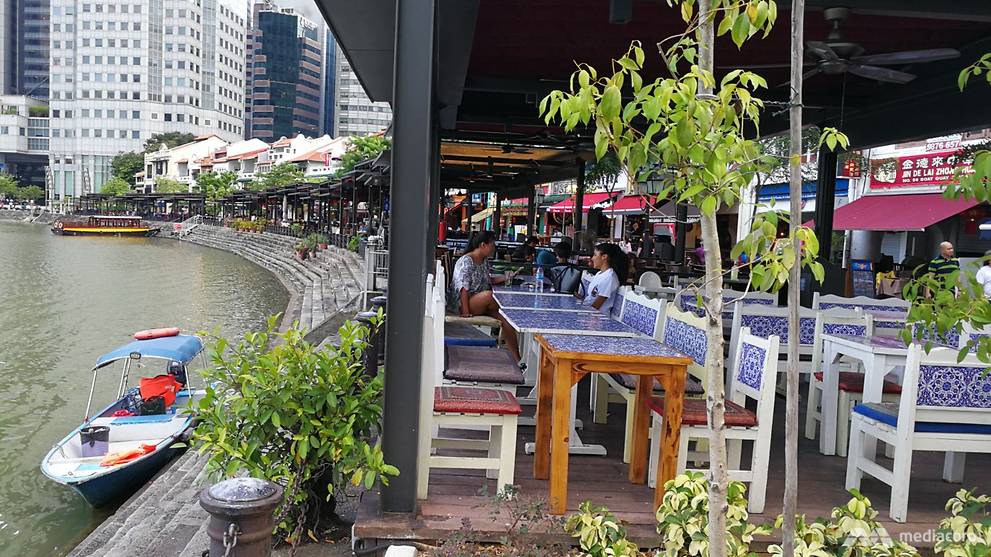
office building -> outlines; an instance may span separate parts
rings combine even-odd
[[[336,79],[336,59],[337,49],[336,42],[330,30],[325,25],[324,69],[323,111],[322,118],[323,133],[334,136],[335,130]]]
[[[226,140],[238,139],[244,134],[244,67],[248,17],[246,4],[237,0],[201,0],[197,2],[126,0],[119,2],[52,0],[51,55],[51,143],[52,201],[63,206],[78,196],[98,191],[111,176],[110,165],[114,156],[122,152],[143,150],[143,144],[154,135],[169,132],[191,133],[197,136],[214,134]]]
[[[315,24],[291,8],[279,8],[269,2],[254,4],[254,24],[251,33],[248,86],[247,93],[250,109],[247,114],[245,136],[270,141],[283,136],[290,137],[300,134],[319,135],[322,125],[324,74],[324,26]]]
[[[390,104],[383,102],[372,102],[368,97],[340,47],[337,46],[335,57],[336,72],[335,95],[335,123],[334,136],[366,135],[383,131],[391,125],[392,114]]]
[[[0,172],[15,176],[22,185],[35,185],[45,190],[45,167],[48,161],[49,140],[48,135],[49,129],[48,106],[47,101],[26,96],[0,95]]]
[[[48,100],[50,7],[49,0],[0,0],[0,82],[0,94],[32,96],[31,97]]]

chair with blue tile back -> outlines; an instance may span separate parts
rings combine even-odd
[[[775,377],[777,373],[777,356],[780,350],[778,337],[773,335],[767,338],[751,335],[744,327],[739,338],[737,351],[741,356],[733,367],[731,388],[727,393],[725,415],[729,479],[750,483],[748,511],[760,514],[764,509],[775,401]],[[693,463],[708,462],[707,446],[711,433],[708,423],[707,401],[703,399],[685,399],[678,462],[678,474],[685,472],[690,459]],[[650,400],[652,419],[649,479],[655,478],[660,438],[663,426],[664,398],[655,397]],[[749,469],[742,469],[742,447],[744,440],[753,443]],[[756,401],[755,411],[747,408],[747,399]],[[694,452],[689,450],[691,441],[695,442]]]
[[[907,313],[911,306],[910,302],[897,298],[877,299],[864,296],[850,297],[845,297],[829,294],[825,295],[815,292],[813,296],[812,310],[825,310],[837,308],[848,309],[854,309],[859,308],[865,311],[894,312]]]
[[[874,333],[873,317],[869,314],[859,314],[852,316],[839,316],[834,314],[835,310],[818,312],[816,325],[815,342],[813,350],[813,372],[809,379],[809,393],[807,399],[805,426],[805,438],[816,439],[817,424],[822,420],[821,407],[823,383],[823,374],[822,370],[824,354],[822,334],[839,334],[871,337]],[[864,374],[839,361],[836,365],[839,375],[839,384],[836,438],[837,443],[836,452],[838,456],[845,457],[849,432],[850,412],[854,405],[860,403],[863,395]],[[901,388],[898,384],[886,381],[883,392],[883,401],[897,402]]]
[[[854,407],[851,419],[846,485],[847,489],[859,488],[865,473],[891,486],[890,517],[897,522],[906,522],[913,455],[915,451],[945,452],[943,480],[953,483],[962,483],[966,453],[991,453],[991,377],[986,373],[987,365],[971,353],[958,363],[956,348],[934,348],[927,355],[919,344],[915,343],[908,348],[900,401],[896,403],[862,403]],[[877,461],[876,444],[878,440],[893,447],[893,460],[890,470]]]

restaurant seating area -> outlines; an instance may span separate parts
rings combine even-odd
[[[355,527],[356,537],[438,539],[460,527],[462,517],[470,517],[477,537],[499,533],[498,519],[488,515],[486,496],[515,484],[519,497],[546,500],[550,514],[573,514],[583,500],[607,507],[631,526],[631,534],[648,545],[655,524],[652,509],[662,495],[664,482],[680,472],[708,467],[705,308],[687,289],[673,294],[647,281],[638,288],[623,287],[610,315],[600,314],[571,296],[535,287],[533,277],[519,277],[524,283],[493,288],[501,316],[520,336],[526,369],[521,371],[484,322],[444,317],[447,277],[439,261],[426,284],[427,301],[421,403],[419,509],[414,515],[376,516],[369,500]],[[799,498],[799,510],[814,518],[847,501],[846,487],[861,489],[872,501],[892,534],[933,528],[944,514],[942,506],[960,486],[982,486],[990,460],[991,422],[985,415],[991,404],[991,381],[978,373],[974,357],[951,369],[949,356],[925,355],[878,331],[878,321],[905,323],[906,302],[816,295],[813,309],[800,309],[801,395],[800,492],[818,495]],[[784,400],[778,388],[786,365],[787,311],[769,294],[728,292],[724,309],[726,364],[728,453],[731,478],[747,483],[751,514],[770,523],[780,511],[783,486]],[[951,336],[955,348],[980,331],[966,330]],[[946,390],[963,386],[971,394],[950,401]],[[957,350],[942,349],[954,359]],[[944,379],[932,379],[935,368]]]

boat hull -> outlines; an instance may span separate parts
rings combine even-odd
[[[122,466],[110,473],[77,483],[68,484],[75,490],[93,507],[101,507],[111,503],[120,502],[134,494],[152,478],[160,470],[184,450],[168,446],[160,449],[144,458],[129,465]]]
[[[156,228],[125,228],[127,229],[113,228],[52,228],[52,232],[57,235],[68,236],[107,236],[120,237],[124,236],[139,237],[147,237],[156,235],[160,230]]]

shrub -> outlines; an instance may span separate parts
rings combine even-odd
[[[991,499],[986,495],[975,496],[972,491],[961,489],[946,504],[946,511],[952,514],[939,523],[938,539],[934,550],[946,557],[974,557],[991,555]]]
[[[586,501],[579,506],[579,513],[568,518],[564,529],[574,537],[578,539],[581,550],[590,557],[636,557],[640,554],[637,546],[626,539],[627,534],[625,529],[620,524],[605,507],[595,507]]]
[[[291,234],[298,237],[302,235],[303,229],[303,225],[299,223],[294,223],[289,226]]]
[[[334,512],[334,496],[349,482],[371,488],[378,479],[387,484],[387,476],[399,474],[396,468],[385,463],[380,447],[369,440],[380,424],[383,381],[381,375],[369,377],[364,373],[362,354],[371,330],[351,321],[339,329],[340,346],[319,350],[303,340],[304,331],[295,325],[283,334],[275,332],[276,317],[272,317],[266,331],[247,333],[236,346],[221,336],[212,336],[210,344],[211,366],[205,371],[206,395],[197,405],[201,423],[193,437],[201,452],[209,453],[208,470],[216,479],[244,474],[276,482],[285,488],[285,499],[277,514],[276,536],[294,544]]]
[[[357,234],[349,238],[349,240],[346,248],[350,251],[357,253],[360,243],[360,238]]]

